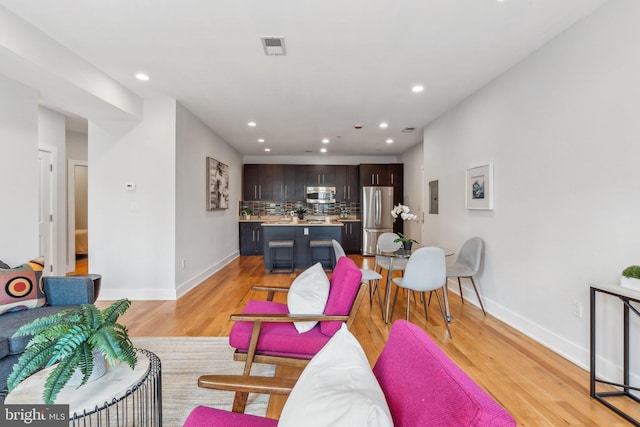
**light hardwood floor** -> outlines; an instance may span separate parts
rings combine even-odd
[[[463,370],[511,413],[521,426],[572,425],[597,426],[625,426],[629,424],[589,396],[589,373],[489,315],[484,317],[480,309],[469,303],[462,304],[458,296],[451,292],[450,299],[452,317],[451,326],[453,339],[448,338],[435,298],[431,302],[429,322],[425,321],[422,305],[412,302],[411,321],[423,328]],[[250,290],[250,286],[257,284],[288,286],[294,278],[294,274],[268,274],[263,267],[261,256],[240,257],[177,301],[134,301],[130,309],[121,320],[128,326],[131,336],[228,336],[232,324],[228,320],[230,314],[239,312],[249,299],[265,299],[263,295]],[[351,329],[361,343],[371,363],[375,362],[388,336],[390,326],[383,323],[379,308],[365,300]],[[372,267],[373,259],[350,254],[358,265]],[[403,318],[406,306],[402,303],[396,307],[394,319]],[[97,305],[104,307],[109,302],[100,300]]]

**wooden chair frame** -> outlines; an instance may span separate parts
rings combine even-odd
[[[358,291],[348,315],[307,315],[299,314],[295,315],[263,314],[234,314],[230,315],[230,321],[237,321],[254,322],[248,348],[246,352],[236,349],[234,356],[234,361],[244,361],[245,363],[242,375],[208,375],[200,376],[198,380],[198,387],[230,391],[236,391],[232,411],[237,412],[244,412],[249,392],[273,394],[288,394],[295,383],[298,379],[249,376],[253,363],[261,363],[296,367],[303,368],[308,364],[309,359],[262,354],[257,350],[257,345],[263,323],[290,323],[300,321],[345,321],[347,328],[351,327],[362,301],[367,293],[367,282],[361,282]],[[272,301],[276,292],[288,292],[290,288],[276,287],[254,286],[251,290],[267,292],[267,301]]]

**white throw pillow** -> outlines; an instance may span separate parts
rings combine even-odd
[[[323,314],[329,296],[330,282],[322,267],[321,263],[317,263],[300,274],[293,282],[288,293],[287,305],[290,314],[307,314],[318,315]],[[299,333],[309,332],[318,322],[316,321],[310,321],[306,322],[293,322]]]
[[[366,356],[359,343],[343,323],[341,328],[313,358],[304,369],[285,404],[278,423],[278,427],[324,427],[393,426],[392,417],[383,393],[370,367]]]

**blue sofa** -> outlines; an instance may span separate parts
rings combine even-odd
[[[7,391],[7,379],[12,370],[13,366],[17,361],[24,350],[31,337],[12,337],[18,328],[38,318],[51,315],[73,306],[84,304],[94,303],[98,296],[100,288],[101,276],[94,274],[88,275],[60,277],[42,277],[44,291],[46,295],[47,304],[43,307],[7,313],[0,315],[0,404],[4,402]]]

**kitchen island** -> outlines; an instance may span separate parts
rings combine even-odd
[[[270,269],[271,265],[271,254],[269,250],[269,241],[274,240],[294,240],[294,262],[295,268],[308,268],[311,264],[311,251],[309,247],[309,241],[315,239],[330,240],[334,239],[341,243],[341,237],[343,224],[341,222],[309,221],[301,221],[297,223],[290,221],[269,221],[261,224],[263,228],[264,254],[264,262],[265,268]]]

